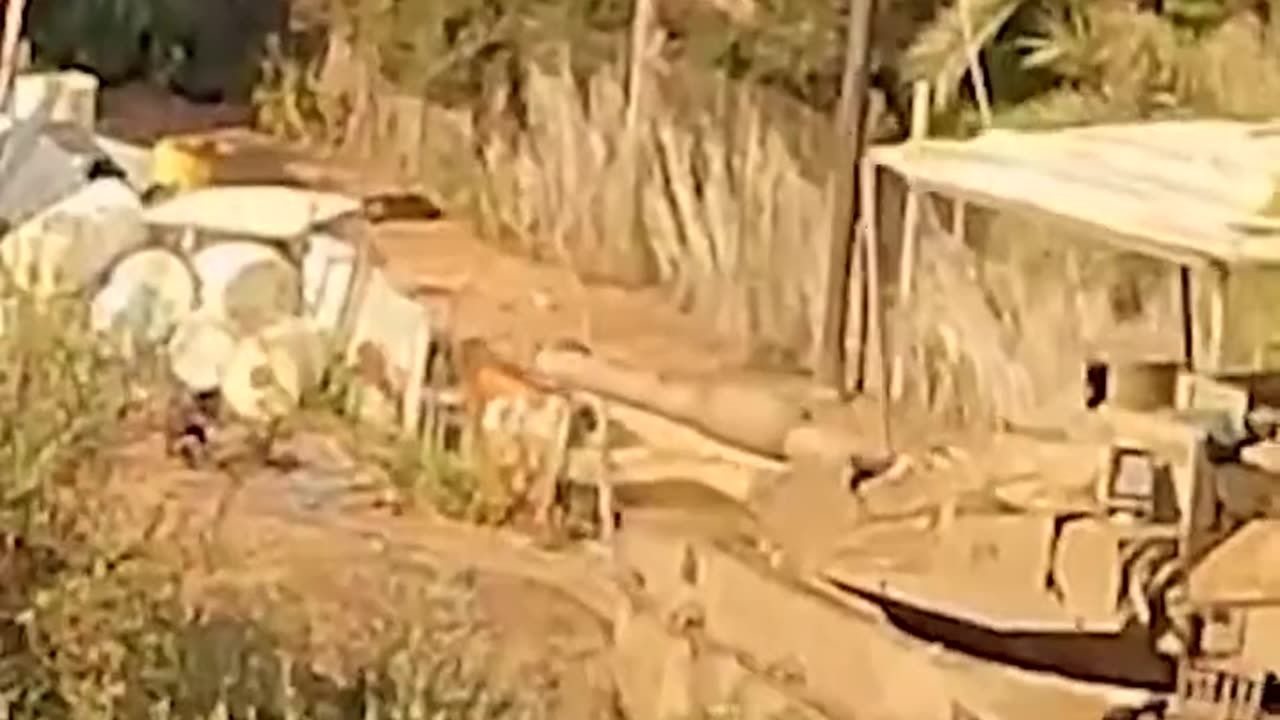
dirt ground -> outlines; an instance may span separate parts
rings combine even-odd
[[[544,553],[518,537],[465,527],[436,518],[391,512],[368,487],[322,487],[300,475],[259,469],[239,479],[218,471],[192,472],[163,454],[162,443],[154,432],[117,452],[111,492],[143,528],[157,511],[166,519],[149,544],[176,552],[199,599],[283,596],[327,636],[304,638],[305,644],[335,669],[359,657],[360,638],[367,638],[379,622],[424,611],[420,595],[441,584],[441,575],[463,571],[483,625],[493,633],[500,668],[513,680],[537,668],[554,692],[558,718],[605,718],[614,715],[614,700],[603,663],[608,616],[618,604],[601,559],[572,552]],[[457,324],[522,360],[542,341],[578,336],[581,304],[566,273],[526,263],[481,245],[463,222],[396,223],[378,228],[373,242],[401,282],[444,286],[458,292]],[[376,176],[347,165],[312,160],[241,129],[249,116],[240,108],[194,106],[158,91],[135,87],[105,91],[102,106],[104,131],[137,142],[151,142],[165,134],[214,133],[232,152],[217,172],[222,182],[302,182],[312,186],[364,190],[377,184]],[[588,302],[601,347],[623,359],[661,358],[663,370],[704,373],[724,368],[721,352],[690,320],[662,306],[652,294],[593,288]]]
[[[448,608],[462,609],[444,618],[474,623],[476,649],[493,651],[494,669],[500,682],[523,686],[536,678],[552,701],[555,717],[612,718],[614,698],[605,665],[608,631],[605,614],[616,602],[597,558],[579,552],[542,553],[514,535],[462,526],[417,511],[401,512],[385,500],[387,485],[373,470],[356,461],[352,438],[315,430],[301,431],[278,444],[272,457],[288,460],[278,467],[235,458],[240,449],[233,430],[216,439],[214,462],[194,469],[166,454],[160,429],[140,420],[128,440],[106,457],[105,506],[119,510],[111,530],[123,544],[139,543],[183,570],[184,591],[193,607],[264,619],[302,656],[310,657],[321,672],[342,679],[375,661],[382,644],[401,633],[433,627],[432,619]]]
[[[153,438],[121,450],[116,489],[129,505],[145,513],[164,506],[170,519],[163,532],[189,554],[192,579],[211,593],[218,588],[287,588],[334,638],[313,642],[335,658],[345,654],[334,645],[360,636],[360,620],[415,611],[405,589],[431,587],[451,558],[461,558],[475,570],[474,592],[480,609],[498,633],[505,667],[513,673],[535,659],[556,665],[564,718],[608,717],[614,711],[603,668],[607,614],[617,599],[603,560],[584,553],[546,554],[511,538],[448,524],[437,519],[395,515],[358,488],[311,488],[297,476],[263,471],[243,479],[187,472],[163,458]],[[468,335],[481,336],[517,362],[529,360],[540,343],[568,338],[588,343],[597,354],[631,365],[673,375],[751,379],[804,401],[820,421],[864,436],[866,445],[881,448],[879,414],[872,402],[836,402],[815,390],[807,378],[749,370],[743,354],[730,344],[717,341],[696,320],[677,311],[658,291],[581,285],[563,268],[532,263],[483,244],[464,220],[441,221],[388,223],[375,228],[373,242],[395,276],[409,286],[430,285],[453,290],[455,325]],[[288,182],[360,192],[387,186],[374,174],[348,164],[316,160],[239,129],[246,115],[234,108],[192,108],[165,95],[135,88],[106,92],[104,128],[138,141],[152,140],[159,134],[215,130],[233,152],[219,167],[219,179],[225,182]],[[899,442],[920,446],[927,435],[904,433]],[[566,594],[547,589],[547,585],[571,590]]]

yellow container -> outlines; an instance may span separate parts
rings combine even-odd
[[[210,139],[182,137],[166,137],[157,142],[153,149],[151,185],[169,189],[185,191],[208,186],[212,183],[214,166],[219,154],[217,144]]]

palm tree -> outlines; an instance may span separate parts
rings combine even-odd
[[[982,52],[983,66],[993,88],[997,124],[1039,126],[1140,118],[1188,112],[1246,117],[1272,116],[1280,112],[1280,69],[1273,60],[1280,51],[1280,0],[1262,5],[1228,0],[956,0],[917,36],[902,61],[905,77],[931,83],[934,114],[970,127],[973,123],[972,103],[964,93],[969,66],[966,39]]]

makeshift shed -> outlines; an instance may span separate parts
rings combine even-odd
[[[1227,282],[1241,270],[1280,269],[1280,215],[1268,217],[1264,210],[1273,200],[1280,171],[1280,125],[1200,120],[1097,126],[1035,132],[992,130],[972,140],[914,140],[898,145],[869,148],[862,168],[862,207],[877,207],[877,182],[886,173],[896,174],[908,188],[907,214],[918,213],[919,198],[934,196],[949,200],[954,210],[949,235],[964,234],[964,207],[975,206],[1002,212],[1031,214],[1085,234],[1105,245],[1175,265],[1180,271],[1184,362],[1202,371],[1240,370],[1241,360],[1224,357],[1224,330],[1229,316]],[[895,297],[899,305],[911,299],[914,268],[928,246],[919,246],[919,218],[904,217],[900,246],[881,235],[876,213],[868,213],[863,227],[869,283],[876,288],[861,317],[877,332],[883,371],[892,386],[901,370],[893,343],[885,338],[887,319],[883,301]],[[897,273],[879,272],[886,246],[899,246]],[[1261,349],[1245,363],[1261,364]]]

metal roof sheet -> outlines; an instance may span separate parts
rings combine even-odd
[[[992,130],[972,140],[923,140],[868,149],[868,161],[893,170],[918,187],[963,198],[995,208],[1046,214],[1102,232],[1103,239],[1176,262],[1263,265],[1280,263],[1280,221],[1257,214],[1273,194],[1275,178],[1280,177],[1280,125],[1216,120],[1198,120],[1093,126],[1051,131]]]

